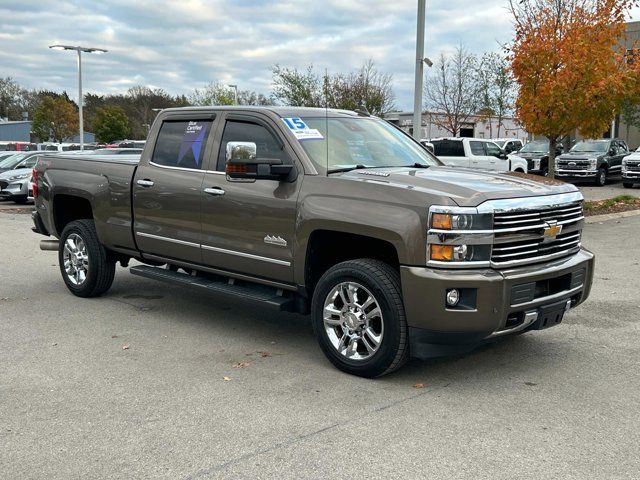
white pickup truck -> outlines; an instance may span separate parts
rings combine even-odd
[[[527,173],[527,164],[526,160],[517,158],[508,158],[505,152],[493,141],[475,138],[463,138],[454,137],[450,138],[441,138],[430,140],[434,147],[434,154],[445,164],[449,166],[477,169],[500,172],[512,171],[524,173]]]

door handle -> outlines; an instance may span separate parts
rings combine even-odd
[[[150,180],[146,179],[138,179],[136,183],[141,186],[146,187],[150,187],[154,186],[154,182]]]
[[[219,195],[217,196],[224,195],[226,191],[221,188],[217,187],[212,187],[210,188],[206,188],[205,187],[204,192],[211,195]]]

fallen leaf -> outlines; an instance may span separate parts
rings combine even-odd
[[[251,352],[249,353],[245,353],[245,356],[251,356],[254,354]]]
[[[529,382],[524,382],[525,385],[530,386],[537,386],[537,383]]]
[[[111,338],[113,339],[118,338],[118,335],[112,335]]]
[[[417,389],[421,389],[425,387],[425,384],[421,383],[417,383],[413,385],[413,388]]]
[[[223,380],[226,381],[231,381],[231,377],[225,376],[223,376]]]
[[[129,345],[123,345],[122,349],[124,350],[128,350],[130,348]]]
[[[269,352],[265,351],[258,351],[257,353],[263,358],[271,357],[271,354]]]
[[[56,346],[59,344],[56,343],[52,343],[52,346]]]
[[[235,364],[234,363],[233,367],[238,369],[245,368],[251,365],[251,363],[249,362],[239,362]]]

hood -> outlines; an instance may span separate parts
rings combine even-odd
[[[518,156],[525,159],[539,159],[549,156],[548,152],[526,152],[522,153],[520,152],[516,155]]]
[[[592,159],[598,159],[604,156],[604,153],[590,152],[569,152],[561,155],[556,158],[560,159],[567,160]]]
[[[640,161],[640,152],[634,152],[629,155],[625,156],[623,160],[625,161],[629,160],[630,161]]]
[[[32,172],[32,168],[21,168],[19,169],[2,170],[0,174],[0,179],[7,180],[11,177],[15,176]]]
[[[342,178],[357,181],[372,181],[378,183],[384,183],[399,188],[408,189],[434,195],[449,197],[459,206],[476,206],[488,200],[552,195],[578,191],[574,185],[543,177],[512,172],[501,174],[497,174],[469,169],[438,166],[434,166],[427,169],[399,168],[353,170],[341,175]]]

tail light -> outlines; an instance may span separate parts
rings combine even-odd
[[[38,173],[37,168],[33,168],[32,173],[31,181],[32,183],[32,189],[33,197],[36,198],[38,194]]]

